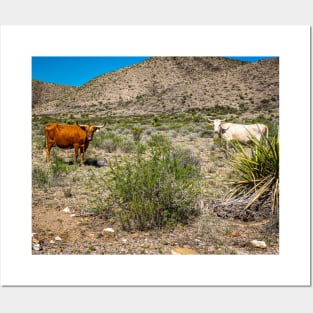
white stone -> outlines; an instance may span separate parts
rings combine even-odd
[[[251,241],[250,241],[249,245],[254,248],[257,248],[266,249],[267,247],[266,243],[263,241],[253,240]]]
[[[33,248],[35,251],[39,251],[42,250],[42,246],[39,244],[35,244],[34,243]]]
[[[114,231],[114,229],[110,228],[106,228],[102,230],[105,232],[109,232],[113,233]]]
[[[62,210],[64,213],[71,213],[70,209],[67,207]]]
[[[171,254],[174,255],[186,255],[190,254],[191,255],[195,255],[199,254],[198,252],[192,249],[186,248],[176,248],[172,250],[171,249]]]
[[[56,236],[55,239],[55,241],[62,241],[62,239],[58,236]]]

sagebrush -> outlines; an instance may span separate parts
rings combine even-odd
[[[115,218],[119,221],[124,229],[129,230],[134,228],[138,230],[144,230],[157,228],[159,229],[165,226],[172,226],[178,223],[186,223],[193,217],[198,214],[196,207],[196,202],[200,192],[200,162],[188,149],[184,149],[173,146],[167,137],[156,135],[148,142],[148,146],[145,149],[139,148],[137,154],[133,159],[125,159],[124,162],[115,162],[110,165],[112,176],[109,184],[110,190],[110,194],[105,202],[106,203],[105,214]]]

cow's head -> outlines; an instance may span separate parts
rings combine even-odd
[[[213,122],[214,132],[220,134],[221,132],[221,125],[222,121],[218,119],[215,119]]]
[[[208,118],[208,122],[212,124],[213,124],[214,130],[214,132],[218,134],[220,136],[227,131],[228,127],[226,127],[225,122],[225,121],[219,119],[215,119],[213,120],[210,118]]]
[[[218,119],[214,119],[214,120],[210,118],[207,118],[208,122],[213,125],[214,129],[215,134],[216,133],[220,133],[221,129],[220,126],[221,128],[221,123],[222,121]]]
[[[105,126],[103,125],[90,125],[92,124],[84,125],[80,125],[79,123],[79,127],[84,130],[86,131],[87,139],[89,141],[91,141],[93,138],[94,132],[99,130],[101,128]]]

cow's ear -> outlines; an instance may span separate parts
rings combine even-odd
[[[226,123],[221,123],[220,128],[223,134],[224,133],[229,129],[229,125],[228,127],[225,126],[228,126],[224,124]]]

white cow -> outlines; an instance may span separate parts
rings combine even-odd
[[[227,141],[233,141],[231,140],[237,141],[242,144],[249,144],[253,143],[252,138],[254,138],[260,141],[263,134],[267,139],[268,135],[268,127],[263,124],[249,124],[251,125],[238,124],[227,122],[218,119],[212,120],[209,117],[208,120],[209,122],[213,122],[214,128],[214,132],[218,134],[219,137],[224,139]]]

